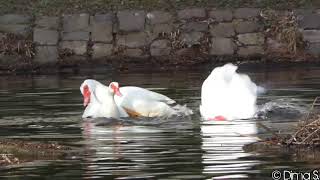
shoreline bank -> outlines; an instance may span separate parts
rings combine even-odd
[[[104,64],[111,63],[125,64],[132,61],[136,63],[149,64],[165,68],[169,66],[186,67],[206,63],[262,61],[261,62],[275,61],[306,62],[319,62],[320,54],[320,11],[309,9],[297,9],[276,11],[257,8],[245,8],[227,9],[205,8],[192,7],[183,9],[174,9],[170,11],[154,10],[128,10],[110,11],[103,14],[93,14],[83,13],[52,16],[13,14],[0,15],[0,69],[12,71],[19,69],[35,69],[49,67],[78,66],[82,64]]]

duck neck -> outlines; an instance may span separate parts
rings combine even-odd
[[[91,101],[84,111],[83,117],[90,117],[95,118],[100,117],[115,118],[119,118],[120,114],[117,106],[114,99],[114,95],[108,88],[101,86],[97,86],[95,90],[91,95],[90,100]]]
[[[108,97],[107,97],[102,100],[101,101],[101,113],[105,115],[104,116],[116,118],[120,117],[120,113],[119,112],[118,107],[115,102],[114,98],[114,94],[109,92]]]

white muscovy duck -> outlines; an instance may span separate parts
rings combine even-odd
[[[244,74],[240,74],[236,72],[238,67],[230,63],[223,66],[215,68],[203,83],[201,93],[201,99],[200,112],[203,118],[207,120],[222,120],[245,119],[252,118],[256,112],[256,102],[258,91],[263,90],[263,88],[257,87],[255,83],[251,81],[248,75]]]
[[[116,86],[111,86],[111,85],[108,87],[95,80],[91,79],[87,79],[81,84],[80,89],[84,99],[83,100],[83,105],[86,107],[82,116],[84,118],[89,118],[89,117],[93,118],[104,117],[111,118],[128,117],[128,114],[122,108],[117,106],[114,99],[114,94],[121,96],[121,94]]]
[[[116,104],[124,109],[130,116],[155,117],[169,117],[173,115],[189,115],[193,113],[190,109],[185,106],[177,105],[173,106],[175,101],[168,97],[159,93],[154,92],[143,88],[133,86],[119,87],[119,83],[115,82],[111,82],[110,85],[117,87],[121,91],[122,97],[116,94],[115,98]]]
[[[173,115],[188,115],[192,114],[192,110],[188,109],[187,107],[178,105],[172,106],[175,102],[175,101],[164,95],[145,89],[138,87],[131,86],[119,88],[119,83],[115,82],[111,82],[108,87],[95,80],[88,79],[84,81],[80,87],[80,90],[84,98],[84,105],[86,108],[83,114],[83,118],[88,117],[96,118],[99,117],[109,117],[115,118],[132,116],[135,117],[143,116],[141,117],[169,117]]]

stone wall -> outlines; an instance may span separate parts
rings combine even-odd
[[[20,34],[26,38],[32,38],[35,45],[36,52],[33,61],[40,64],[55,63],[62,59],[73,57],[85,59],[109,59],[117,57],[147,58],[151,57],[160,58],[168,58],[188,54],[191,50],[198,49],[192,52],[193,56],[204,55],[208,57],[258,57],[272,55],[284,46],[275,39],[266,36],[266,26],[261,17],[261,9],[251,8],[227,9],[188,8],[180,10],[164,11],[124,10],[102,14],[67,14],[56,17],[41,16],[37,17],[22,15],[11,14],[0,16],[0,35],[4,37],[4,33]],[[320,55],[320,11],[302,10],[294,10],[298,18],[298,27],[306,43],[305,52],[316,58]]]

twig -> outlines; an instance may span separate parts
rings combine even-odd
[[[291,134],[291,138],[285,142],[288,144],[292,144],[293,140],[296,140],[297,135],[311,125],[314,125],[312,124],[316,123],[316,121],[314,121],[312,122],[308,124],[307,124],[300,129],[292,135]],[[305,122],[307,122],[308,118],[309,118],[312,111],[313,111],[315,104],[316,106],[316,102],[317,102],[319,97],[316,97],[313,102],[305,118],[304,119]]]
[[[317,96],[314,100],[305,118],[305,120],[306,122],[314,108],[315,105],[318,105],[316,103],[318,100],[319,96]]]
[[[275,132],[268,127],[261,123],[262,122],[257,122],[257,126],[258,125],[263,128],[267,131],[271,133],[278,138],[280,138],[280,136]]]
[[[7,162],[11,164],[12,164],[12,161],[8,158],[6,154],[2,154],[2,158]]]
[[[301,143],[302,144],[308,139],[311,137],[320,130],[320,129],[315,130],[313,133],[312,133],[307,136]]]
[[[262,141],[262,139],[258,137],[251,135],[246,134],[234,133],[242,137],[245,137],[254,138],[258,141]]]

